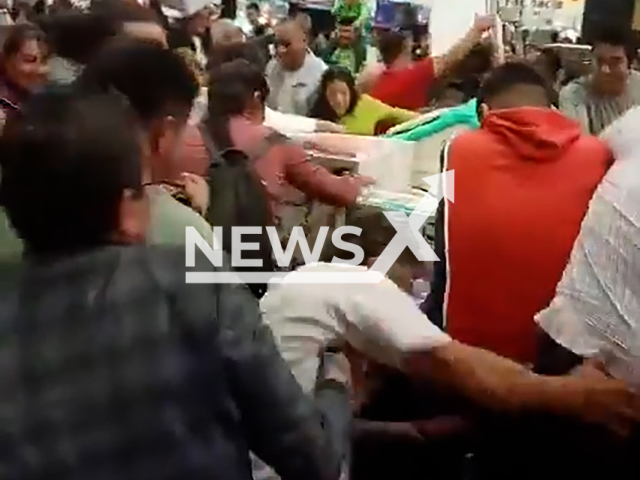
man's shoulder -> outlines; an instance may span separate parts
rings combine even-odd
[[[582,77],[572,81],[566,85],[560,90],[559,95],[561,100],[570,100],[579,101],[583,99],[586,94],[586,87],[587,77]]]
[[[312,73],[318,75],[322,75],[328,67],[326,63],[322,59],[311,52],[307,53],[307,59],[304,64],[303,68],[305,72]]]
[[[185,244],[187,226],[195,228],[201,236],[210,242],[212,239],[212,228],[203,217],[193,210],[177,201],[166,191],[159,189],[155,189],[152,193],[152,220],[149,229],[149,239],[151,244]]]

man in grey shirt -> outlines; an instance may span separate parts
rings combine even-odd
[[[631,62],[635,54],[631,38],[624,30],[616,29],[603,29],[595,38],[592,43],[594,70],[592,74],[574,81],[562,89],[560,93],[560,108],[564,113],[580,122],[584,131],[596,135],[602,132],[605,128],[631,108],[640,104],[640,73],[631,70]]]
[[[271,90],[266,104],[271,109],[286,113],[306,116],[314,100],[323,74],[327,67],[324,62],[309,50],[306,35],[302,28],[296,21],[289,19],[277,26],[275,30],[276,57],[270,61],[266,68],[266,76]]]

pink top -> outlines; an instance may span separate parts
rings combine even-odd
[[[351,177],[341,177],[334,175],[324,168],[308,161],[303,148],[299,145],[291,143],[285,143],[281,145],[274,145],[266,155],[256,161],[256,170],[264,184],[275,212],[279,204],[292,200],[302,192],[310,199],[318,200],[323,203],[341,207],[348,206],[356,202],[360,189],[356,181]],[[250,154],[273,131],[268,127],[252,123],[243,117],[236,117],[231,119],[229,126],[231,138],[236,147]]]

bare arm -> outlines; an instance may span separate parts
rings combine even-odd
[[[447,73],[452,68],[465,58],[475,45],[481,41],[484,34],[487,31],[493,26],[494,20],[491,15],[486,17],[478,17],[472,28],[452,47],[444,55],[433,57],[435,77],[439,77]]]
[[[537,375],[519,364],[482,349],[467,346],[458,342],[453,341],[445,345],[437,347],[425,354],[416,354],[408,357],[405,366],[413,376],[421,376],[457,391],[484,406],[496,410],[512,412],[543,411],[560,415],[577,416],[588,422],[604,424],[620,432],[640,418],[640,400],[623,382],[607,378],[588,378],[571,376],[557,377],[548,377]]]

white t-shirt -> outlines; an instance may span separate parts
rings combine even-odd
[[[288,275],[283,283],[273,283],[261,301],[261,308],[265,321],[271,328],[282,355],[305,392],[311,392],[314,386],[319,365],[319,353],[332,342],[346,342],[366,355],[388,365],[398,366],[404,353],[429,350],[447,343],[452,339],[433,325],[419,309],[412,297],[399,289],[392,281],[386,278],[375,284],[338,283],[328,284],[295,283],[295,278],[300,272],[364,270],[364,267],[320,263],[302,267]]]

